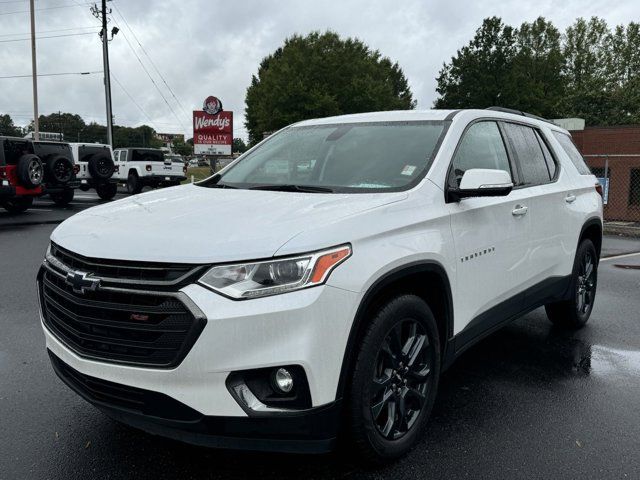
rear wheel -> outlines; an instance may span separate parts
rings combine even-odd
[[[583,327],[588,320],[592,311],[596,294],[597,280],[598,254],[591,240],[584,239],[577,249],[571,281],[571,299],[551,304],[545,306],[547,315],[551,322],[561,327],[575,329]]]
[[[356,361],[351,388],[348,396],[351,437],[363,459],[370,463],[380,464],[404,455],[417,443],[425,428],[436,396],[440,366],[440,347],[436,321],[428,305],[416,295],[402,295],[391,300],[376,312],[364,337]]]
[[[29,196],[30,197],[19,197],[8,200],[4,200],[0,205],[11,214],[17,214],[22,213],[32,206],[33,202],[33,197]]]
[[[133,194],[137,194],[141,192],[142,186],[137,173],[134,171],[129,173],[127,180],[127,189],[128,193]]]
[[[31,154],[25,154],[19,159],[17,169],[18,178],[23,186],[27,188],[35,188],[41,185],[44,175],[44,171],[42,162],[38,156]]]
[[[96,186],[96,191],[99,197],[103,200],[110,200],[114,198],[117,192],[117,183],[107,183],[105,184],[100,184]]]
[[[51,198],[57,206],[65,207],[73,200],[74,196],[74,189],[68,189],[61,192],[54,193],[50,194]]]

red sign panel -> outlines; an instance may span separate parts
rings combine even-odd
[[[213,155],[230,155],[233,138],[233,112],[227,111],[222,111],[214,115],[209,114],[203,111],[193,111],[194,145],[194,153],[198,154]]]

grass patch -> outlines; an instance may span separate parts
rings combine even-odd
[[[188,167],[187,174],[186,173],[187,179],[182,183],[191,183],[191,176],[193,175],[195,182],[202,180],[211,176],[211,172],[210,167],[206,166],[207,167]]]

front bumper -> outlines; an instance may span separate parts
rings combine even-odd
[[[194,283],[180,289],[206,317],[207,323],[195,344],[179,365],[171,369],[148,368],[110,363],[81,357],[72,351],[44,326],[47,347],[51,354],[74,372],[122,387],[129,387],[165,396],[176,411],[186,407],[196,415],[187,421],[119,408],[111,402],[97,401],[80,392],[82,396],[114,418],[147,431],[196,444],[234,448],[308,452],[332,449],[338,431],[340,403],[335,399],[345,349],[357,300],[355,293],[325,285],[277,296],[243,301],[235,301],[216,294]],[[228,389],[226,382],[231,372],[278,366],[299,364],[305,371],[311,396],[312,408],[304,411],[264,411],[254,413],[241,406]]]

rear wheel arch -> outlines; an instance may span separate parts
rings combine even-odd
[[[589,219],[585,222],[581,230],[578,243],[576,247],[577,249],[584,239],[590,239],[595,247],[599,259],[600,257],[602,244],[602,240],[603,228],[601,219],[597,217]]]
[[[448,349],[448,341],[453,335],[453,306],[451,289],[449,279],[443,266],[435,261],[424,261],[411,263],[394,269],[382,276],[368,289],[358,307],[350,332],[344,354],[336,395],[337,400],[343,397],[353,370],[357,353],[357,346],[366,332],[370,315],[391,299],[402,294],[414,294],[423,299],[428,304],[436,318],[440,340],[442,365],[446,365],[449,354]]]

